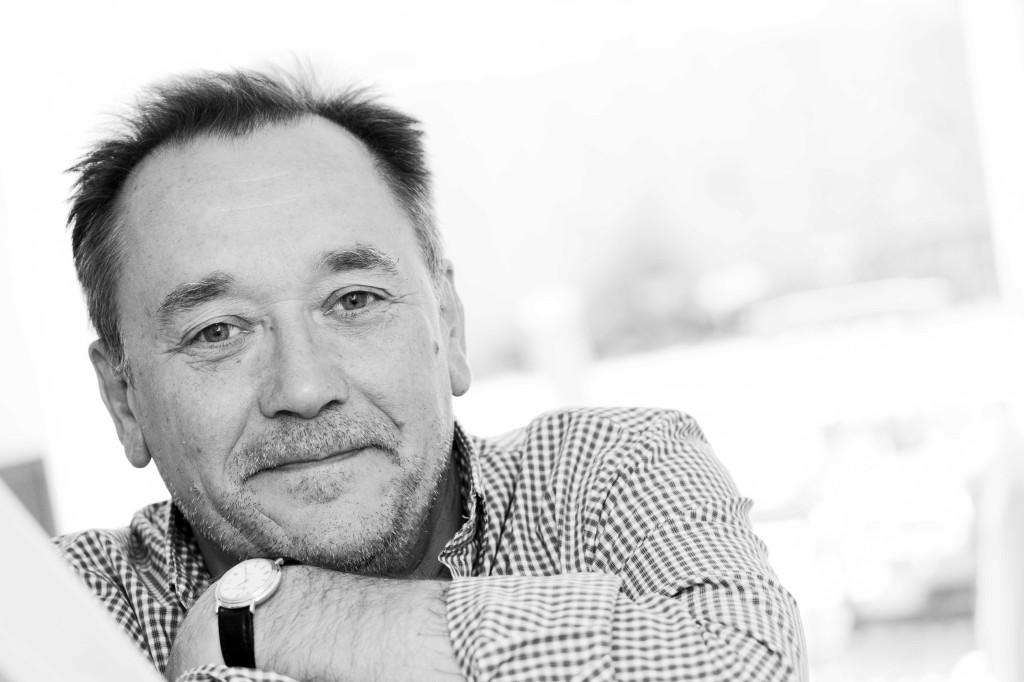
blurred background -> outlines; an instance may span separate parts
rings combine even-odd
[[[542,411],[568,404],[658,405],[693,413],[744,493],[755,500],[754,519],[780,575],[802,606],[815,682],[1023,680],[1024,494],[1021,435],[1024,262],[1024,5],[1020,0],[676,0],[529,0],[510,5],[448,0],[389,2],[17,3],[0,20],[0,284],[2,380],[0,394],[0,475],[51,533],[127,524],[134,509],[167,496],[155,470],[130,468],[98,396],[85,348],[93,337],[74,275],[65,220],[69,167],[140,85],[184,69],[311,63],[331,82],[369,84],[424,122],[436,180],[438,212],[465,306],[476,384],[455,408],[467,430],[485,436],[515,428]]]

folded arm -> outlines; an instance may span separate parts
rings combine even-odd
[[[750,500],[741,497],[692,418],[675,412],[609,410],[579,417],[571,413],[556,414],[524,440],[517,488],[545,490],[544,498],[523,503],[502,530],[508,543],[536,548],[524,563],[522,552],[496,557],[487,577],[457,578],[448,594],[449,625],[462,671],[471,680],[590,679],[629,681],[698,679],[737,682],[795,682],[808,679],[802,627],[794,599],[779,583],[768,562],[765,546],[753,533],[749,520]]]
[[[755,570],[764,557],[750,531],[724,523],[680,519],[661,525],[637,547],[629,566],[620,575],[594,572],[543,576],[502,576],[458,578],[452,582],[365,578],[300,566],[287,567],[282,589],[256,612],[256,655],[258,667],[298,680],[531,680],[536,679],[794,681],[804,679],[801,632],[794,602],[775,580],[766,564]],[[201,664],[222,664],[211,590],[193,607],[176,640],[167,674],[169,679]],[[280,680],[276,674],[208,667],[194,671],[181,680]],[[702,574],[684,573],[661,561],[665,552],[677,552],[680,559],[699,551],[707,564]]]
[[[449,583],[441,581],[366,578],[304,566],[288,566],[278,593],[258,608],[254,618],[256,666],[276,674],[225,668],[220,651],[213,589],[207,591],[190,610],[177,635],[165,675],[169,680],[249,679],[265,681],[292,678],[309,681],[387,680],[417,680],[445,682],[462,679],[448,633],[445,601]]]
[[[256,619],[256,665],[277,674],[223,668],[213,602],[209,591],[193,608],[178,634],[167,671],[169,680],[192,668],[181,680],[420,680],[531,680],[535,679],[642,680],[722,680],[793,681],[803,679],[799,625],[793,600],[766,575],[761,580],[748,574],[709,576],[672,594],[646,593],[630,597],[626,578],[610,574],[588,573],[547,576],[500,576],[456,579],[453,583],[366,578],[299,566],[287,568],[283,588],[258,611]],[[683,527],[665,528],[667,538]],[[652,545],[665,540],[651,537]]]
[[[513,576],[456,579],[448,595],[449,622],[458,658],[467,679],[478,681],[553,679],[576,679],[644,682],[694,680],[725,682],[798,682],[806,679],[802,632],[794,600],[776,581],[766,563],[757,571],[754,554],[740,567],[724,556],[702,573],[687,573],[677,567],[686,563],[688,551],[713,555],[724,546],[757,548],[738,541],[736,536],[750,533],[721,524],[695,525],[681,521],[663,525],[644,542],[622,573],[581,573],[539,577]],[[671,564],[664,562],[664,551],[677,552]]]

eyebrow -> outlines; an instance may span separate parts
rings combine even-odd
[[[164,298],[156,312],[156,316],[160,323],[165,325],[178,315],[199,306],[225,294],[235,287],[235,280],[231,275],[221,272],[214,272],[194,282],[184,283],[177,286],[169,293]]]
[[[371,245],[357,245],[351,248],[326,251],[321,254],[318,264],[318,269],[327,273],[345,272],[355,270],[379,270],[391,276],[399,276],[398,260]]]
[[[162,325],[167,325],[178,315],[196,308],[233,290],[237,284],[235,278],[225,272],[214,272],[194,282],[180,284],[165,296],[156,312],[156,317]],[[378,270],[392,276],[399,276],[398,260],[374,247],[366,245],[358,245],[351,248],[323,251],[317,260],[317,269],[322,272],[331,273],[346,272],[356,270]]]

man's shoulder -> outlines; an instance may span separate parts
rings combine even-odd
[[[542,414],[522,427],[498,436],[484,438],[470,437],[485,472],[498,471],[505,477],[532,473],[545,478],[565,468],[576,469],[581,465],[592,470],[596,468],[631,468],[660,452],[683,450],[709,452],[705,438],[696,421],[690,416],[677,410],[642,407],[586,407],[560,409]]]
[[[642,407],[581,407],[558,409],[541,414],[522,427],[497,436],[473,439],[482,451],[505,450],[520,450],[534,443],[541,443],[549,446],[563,446],[568,442],[597,446],[614,435],[632,442],[660,436],[672,436],[705,441],[704,436],[695,419],[687,414],[673,409]]]
[[[713,499],[730,506],[739,495],[727,471],[716,458],[694,418],[677,410],[631,407],[590,407],[547,412],[519,429],[497,437],[477,440],[479,471],[489,510],[498,518],[517,518],[532,528],[543,517],[556,526],[563,522],[571,525],[583,518],[595,523],[608,518],[633,519],[633,509],[655,509],[643,528],[673,515],[687,514],[687,508],[702,509]],[[562,531],[549,529],[554,538]]]
[[[151,564],[155,554],[160,556],[166,546],[168,521],[171,505],[168,500],[146,506],[135,513],[128,526],[116,528],[83,530],[62,535],[54,538],[54,542],[76,571],[96,575],[113,576],[122,572],[126,565]]]

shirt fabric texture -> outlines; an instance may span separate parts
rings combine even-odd
[[[593,408],[552,412],[505,436],[487,440],[466,435],[456,424],[453,452],[459,466],[466,520],[439,557],[453,575],[447,598],[448,624],[454,651],[467,681],[582,680],[654,681],[659,680],[806,681],[806,655],[797,606],[769,566],[765,546],[752,532],[748,517],[751,501],[741,497],[693,419],[678,412],[635,408]],[[188,610],[211,582],[192,530],[173,504],[164,501],[138,511],[126,529],[84,531],[56,539],[77,573],[158,669],[165,669],[177,629]],[[185,673],[178,681],[280,682],[292,679],[272,672],[208,665]]]

